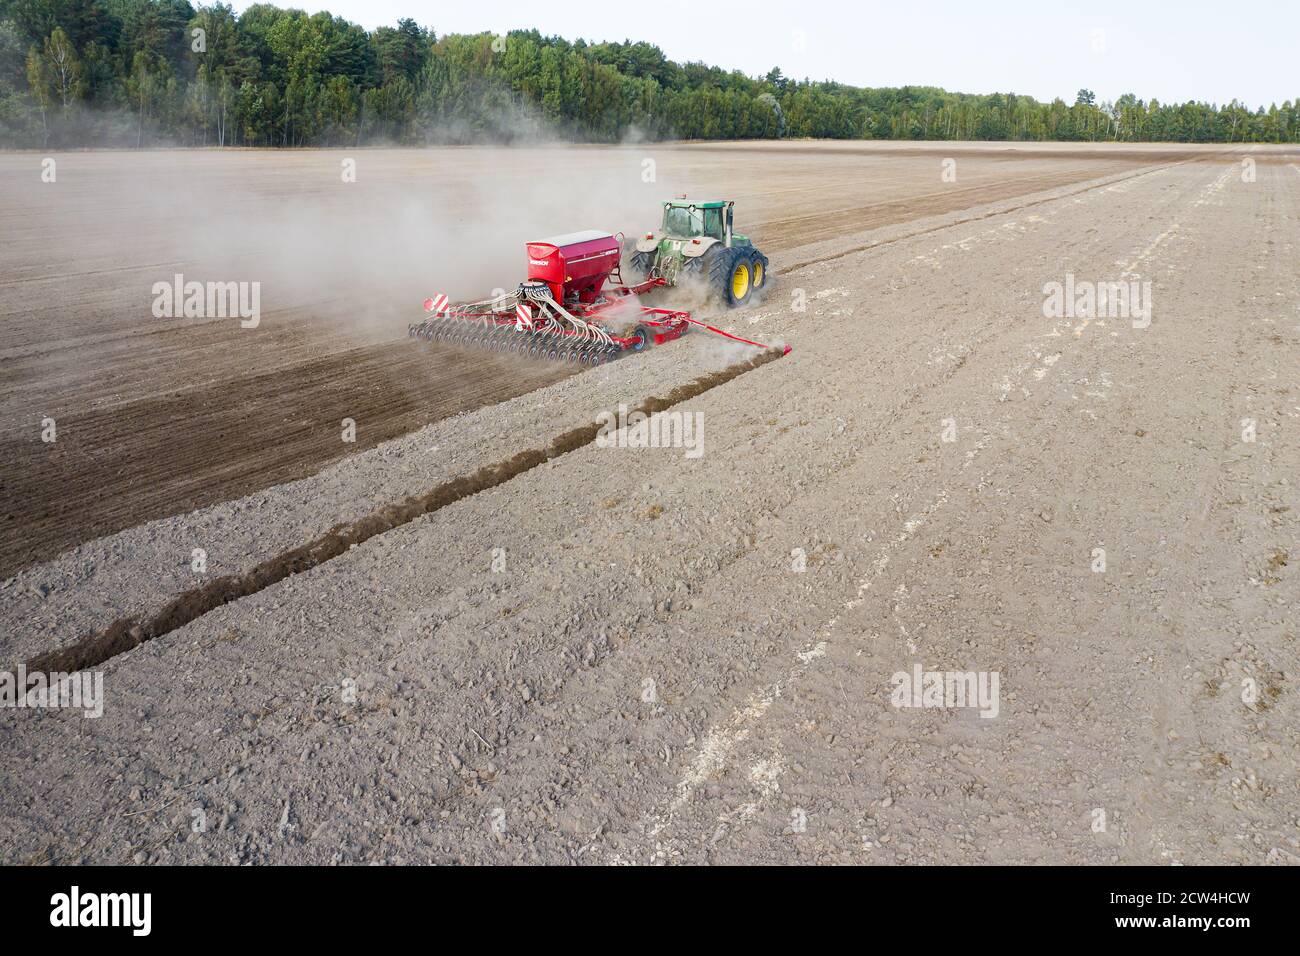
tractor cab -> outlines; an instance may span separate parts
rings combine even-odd
[[[630,244],[628,265],[632,275],[660,281],[667,286],[676,286],[681,278],[694,277],[716,292],[729,306],[741,306],[748,302],[752,291],[763,289],[767,278],[767,257],[755,248],[750,238],[733,231],[733,200],[691,201],[682,195],[663,202],[663,214],[660,231],[646,233]]]
[[[730,248],[732,235],[732,211],[734,203],[730,201],[691,202],[684,199],[664,201],[664,212],[661,230],[664,236],[670,239],[681,240],[699,237],[708,237],[722,242]]]

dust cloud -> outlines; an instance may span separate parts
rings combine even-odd
[[[364,340],[405,334],[406,322],[418,319],[423,298],[441,291],[455,301],[482,299],[527,278],[526,242],[585,228],[634,235],[657,225],[659,201],[675,187],[661,182],[642,182],[643,150],[620,147],[573,149],[542,147],[484,149],[448,147],[413,151],[381,152],[334,150],[299,154],[300,161],[284,169],[260,153],[214,168],[198,166],[189,174],[141,183],[133,203],[150,222],[163,218],[163,210],[179,210],[172,253],[186,264],[186,279],[260,282],[263,313],[323,305],[337,327]],[[344,163],[355,163],[355,181],[344,182]],[[167,271],[152,279],[171,279]]]

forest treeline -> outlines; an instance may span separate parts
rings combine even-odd
[[[339,17],[257,4],[236,15],[229,5],[194,6],[186,0],[0,0],[0,145],[13,147],[138,146],[311,146],[499,142],[549,138],[613,143],[630,137],[688,139],[780,138],[1235,142],[1295,142],[1300,134],[1300,102],[1251,110],[1238,102],[1165,104],[1128,95],[1103,103],[1083,88],[1069,105],[1059,98],[1048,104],[1017,94],[970,95],[926,87],[859,88],[828,81],[792,80],[775,68],[762,78],[667,59],[659,48],[643,42],[589,43],[518,30],[507,35],[440,35],[408,18],[370,32]]]

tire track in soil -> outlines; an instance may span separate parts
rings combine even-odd
[[[1047,173],[991,184],[986,182],[968,186],[951,185],[927,194],[868,204],[840,212],[770,220],[756,224],[754,232],[766,238],[759,244],[773,251],[783,251],[837,236],[849,236],[860,232],[980,205],[998,202],[1112,175],[1129,167],[1129,163],[1116,163],[1114,168],[1096,166],[1067,173]]]
[[[828,255],[793,263],[780,270],[774,270],[775,275],[782,275],[815,265],[844,258],[848,256],[927,234],[943,231],[953,226],[978,222],[1003,215],[1069,198],[1165,170],[1183,163],[1175,163],[1166,165],[1151,167],[1117,178],[1108,178],[1103,182],[1098,182],[1059,196],[1052,196],[1030,201],[1017,205],[962,219],[955,223],[944,223],[876,242],[860,245]],[[1055,185],[1067,185],[1077,179]],[[1204,160],[1196,159],[1183,162],[1199,162]],[[1053,187],[1044,185],[1043,190]],[[1097,178],[1089,175],[1088,179]]]

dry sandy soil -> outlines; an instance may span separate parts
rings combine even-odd
[[[121,177],[118,213],[84,210],[97,224],[72,240],[37,209],[37,189],[9,190],[31,157],[4,156],[5,214],[34,244],[5,249],[3,376],[8,568],[84,544],[11,576],[0,590],[0,666],[91,662],[104,677],[105,712],[0,711],[0,859],[9,862],[707,862],[1284,863],[1300,861],[1296,608],[1300,310],[1300,157],[1282,150],[741,145],[662,149],[361,153],[358,184],[327,186],[337,154],[68,156],[57,189],[95,175]],[[742,370],[750,356],[694,336],[641,357],[536,386],[536,366],[474,366],[457,389],[478,394],[458,407],[445,384],[468,360],[396,338],[440,254],[456,258],[463,295],[517,276],[513,250],[483,278],[473,256],[511,230],[499,208],[568,168],[625,223],[663,191],[726,192],[737,197],[781,272],[767,302],[721,319],[743,334],[792,344],[791,355]],[[287,275],[286,234],[326,263],[283,291],[257,331],[145,320],[156,265],[242,259]],[[660,397],[704,421],[703,455],[574,441],[601,411]],[[1067,279],[1152,282],[1152,319],[1044,316],[1044,286]],[[895,707],[892,676],[916,668],[999,674],[996,717],[968,707]],[[176,254],[186,181],[206,166],[244,229],[213,223],[211,261]],[[323,438],[282,449],[285,419],[336,440],[340,417],[376,432],[339,460]],[[166,208],[129,227],[130,163],[151,163]],[[77,446],[128,414],[150,423],[76,465]],[[61,483],[89,468],[91,499],[118,480],[105,505],[60,504]],[[39,417],[60,411],[60,464],[39,465]],[[189,434],[204,403],[232,414],[217,439]],[[416,216],[391,219],[412,181],[423,183]],[[357,409],[358,368],[370,369],[374,404]],[[354,208],[347,192],[370,176],[376,191]],[[657,158],[658,184],[639,182],[646,156]],[[939,181],[941,159],[956,158],[957,183]],[[219,232],[228,227],[251,244],[233,253]],[[193,548],[208,553],[206,572],[191,571]],[[584,211],[554,229],[596,224]],[[551,196],[522,207],[544,218]]]

